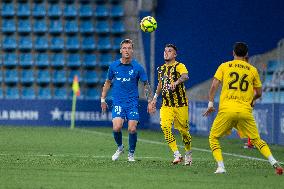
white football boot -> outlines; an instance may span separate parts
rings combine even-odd
[[[112,158],[113,162],[114,161],[118,160],[119,156],[123,153],[124,153],[124,146],[120,147],[119,147],[113,155]]]
[[[226,171],[224,167],[218,167],[214,173],[217,174],[222,174],[226,173]]]
[[[184,164],[188,166],[191,166],[192,164],[192,159],[191,152],[190,154],[186,154],[184,158]]]
[[[128,156],[128,162],[134,162],[135,161],[134,157],[134,153],[129,153]]]
[[[181,162],[182,162],[183,158],[181,154],[174,154],[174,161],[173,159],[172,164],[177,164]]]

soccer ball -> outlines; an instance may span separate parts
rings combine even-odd
[[[147,32],[150,33],[156,30],[157,26],[157,22],[156,22],[155,18],[154,18],[150,16],[147,16],[143,18],[140,23],[140,27],[143,32]]]

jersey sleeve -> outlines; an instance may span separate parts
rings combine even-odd
[[[218,79],[220,81],[224,80],[223,79],[223,64],[221,64],[218,68],[214,76],[214,78]]]
[[[181,74],[187,74],[188,72],[188,71],[185,65],[181,63],[177,66],[177,72],[179,72]]]
[[[254,73],[255,77],[253,83],[253,87],[258,88],[262,87],[262,84],[258,73],[256,69],[254,70],[255,74]]]

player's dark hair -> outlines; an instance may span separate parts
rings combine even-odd
[[[173,44],[166,44],[165,48],[166,47],[172,47],[177,53],[177,47]]]
[[[242,42],[236,42],[234,45],[234,53],[237,55],[235,56],[244,57],[247,55],[248,51],[248,47],[246,43]]]
[[[121,41],[120,46],[121,48],[122,46],[122,45],[126,43],[127,44],[132,44],[132,49],[134,46],[134,44],[132,40],[130,39],[125,39]]]

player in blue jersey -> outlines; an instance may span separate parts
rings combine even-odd
[[[144,91],[147,98],[152,95],[149,94],[150,88],[148,82],[147,75],[145,71],[141,65],[133,58],[133,44],[132,40],[128,39],[124,39],[120,44],[120,48],[121,58],[115,61],[109,66],[108,75],[102,90],[101,99],[101,104],[102,112],[106,112],[107,106],[105,99],[111,86],[112,88],[113,103],[112,112],[113,132],[113,136],[118,148],[112,157],[113,162],[114,160],[115,162],[124,151],[124,147],[122,143],[122,134],[121,130],[123,126],[124,121],[128,121],[129,142],[129,146],[128,161],[135,161],[134,154],[136,146],[137,138],[136,128],[139,121],[138,104],[139,95],[138,92],[138,80],[142,81],[144,84]],[[149,98],[148,102],[151,100]]]

